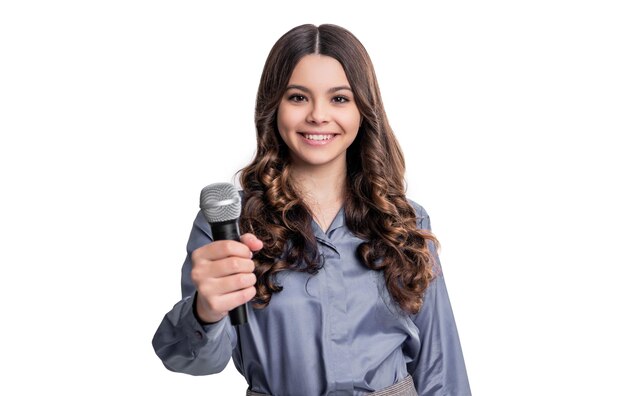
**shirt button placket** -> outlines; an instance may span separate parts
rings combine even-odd
[[[336,381],[334,395],[353,394],[353,387],[350,357],[350,347],[348,337],[347,298],[346,287],[341,266],[341,258],[339,253],[333,248],[328,251],[325,255],[325,267],[327,275],[330,306],[330,327],[331,349],[331,356],[335,370],[334,376]]]

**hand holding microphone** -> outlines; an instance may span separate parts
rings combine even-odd
[[[208,244],[193,251],[191,277],[197,289],[196,312],[202,321],[212,323],[221,320],[230,311],[231,324],[237,325],[247,323],[246,303],[256,295],[254,265],[251,252],[260,250],[264,244],[252,234],[245,234],[240,237],[237,223],[241,209],[239,194],[233,185],[228,183],[217,183],[205,187],[201,192],[200,206],[204,215],[211,227],[214,242]]]

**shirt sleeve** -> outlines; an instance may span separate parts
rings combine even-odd
[[[421,396],[462,396],[471,395],[469,383],[459,338],[450,302],[436,249],[431,244],[430,248],[436,259],[435,277],[427,289],[422,308],[417,314],[413,316],[413,321],[418,329],[420,347],[416,359],[409,363],[408,368],[413,378],[417,392]],[[420,206],[416,204],[418,217],[421,217],[421,228],[431,230],[430,219],[426,211]]]
[[[187,246],[187,255],[183,265],[181,281],[182,299],[165,315],[152,340],[153,347],[157,355],[168,370],[195,375],[205,375],[220,372],[225,368],[231,358],[232,352],[236,345],[236,333],[231,325],[228,316],[214,324],[203,326],[199,323],[193,311],[193,304],[195,293],[195,288],[191,280],[191,253],[198,248],[212,242],[210,229],[200,211],[194,222]]]

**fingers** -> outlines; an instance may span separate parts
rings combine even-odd
[[[241,235],[240,240],[243,243],[252,251],[255,252],[261,250],[263,246],[263,242],[260,240],[254,235],[250,233],[246,233],[246,234]]]
[[[219,278],[225,277],[239,273],[252,273],[255,267],[253,259],[246,259],[238,257],[229,257],[224,259],[216,261],[212,261],[210,265],[208,265],[206,270],[205,275],[210,277]]]
[[[223,317],[226,312],[251,300],[256,294],[256,277],[253,272],[255,267],[251,252],[261,250],[264,244],[252,234],[243,234],[239,241],[222,240],[212,242],[193,251],[191,257],[192,261],[191,278],[198,292],[197,305],[197,313],[204,322],[212,323]]]
[[[222,240],[220,241],[215,241],[197,249],[199,254],[204,258],[212,261],[219,260],[228,257],[232,257],[232,256],[251,259],[251,252],[249,247],[241,242],[230,240]]]
[[[206,278],[197,284],[198,300],[197,313],[205,322],[212,323],[216,322],[225,316],[226,312],[251,300],[256,294],[256,289],[254,286],[256,282],[256,278],[254,274],[250,273],[240,273],[220,278]]]
[[[217,316],[224,316],[227,311],[230,311],[236,307],[244,304],[252,299],[256,294],[256,289],[252,286],[247,288],[226,294],[214,296],[206,301],[205,302],[209,311],[219,313]]]
[[[192,254],[193,269],[198,277],[222,277],[242,272],[248,273],[254,271],[254,263],[251,259],[251,253],[248,247],[242,243],[234,241],[216,241],[195,250]]]
[[[198,284],[198,290],[201,294],[206,295],[218,296],[227,294],[254,286],[256,282],[256,276],[252,273],[237,273],[235,274],[220,278],[208,278]]]

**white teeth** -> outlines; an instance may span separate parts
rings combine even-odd
[[[326,135],[317,135],[305,134],[304,136],[306,139],[319,141],[331,139],[333,135],[332,134]]]

